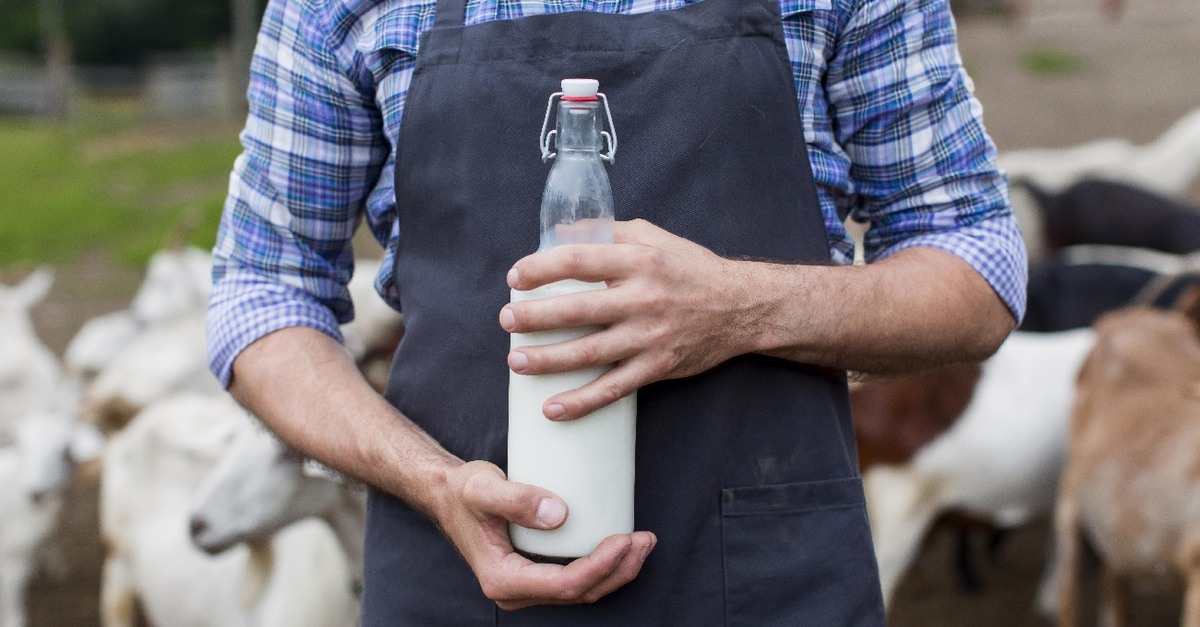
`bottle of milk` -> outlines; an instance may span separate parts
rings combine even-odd
[[[568,518],[560,528],[548,531],[509,525],[514,548],[534,559],[563,562],[589,554],[606,536],[633,532],[633,495],[636,392],[577,420],[551,422],[543,413],[543,405],[551,396],[587,384],[608,370],[607,366],[559,374],[524,376],[510,371],[509,394],[508,479],[539,486],[554,492],[567,503]],[[612,195],[603,160],[612,160],[616,145],[615,133],[602,130],[605,119],[612,130],[606,99],[598,91],[598,82],[590,79],[563,79],[562,92],[551,96],[542,132],[543,159],[554,159],[542,199],[540,252],[567,243],[612,243],[614,217]],[[605,288],[605,284],[564,280],[530,291],[511,290],[512,303]],[[591,333],[596,328],[577,328],[511,335],[511,348],[563,342]],[[546,133],[555,97],[559,99],[556,130]],[[558,152],[549,150],[553,142]],[[600,153],[607,143],[608,153]]]

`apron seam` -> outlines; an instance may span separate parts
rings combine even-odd
[[[730,41],[736,39],[747,39],[760,38],[772,40],[772,35],[765,33],[749,33],[726,37],[711,37],[685,40],[674,46],[668,47],[649,47],[632,49],[628,48],[591,48],[572,51],[565,54],[641,54],[661,52],[669,52],[685,46],[691,47],[713,43]],[[457,55],[452,59],[434,59],[427,62],[424,67],[436,67],[450,65],[460,65],[468,61],[474,66],[510,62],[515,58],[494,58],[462,59],[462,49],[460,45]],[[548,59],[561,58],[561,53],[518,57],[523,61],[539,61]],[[492,49],[498,52],[508,51],[520,51],[519,47]]]

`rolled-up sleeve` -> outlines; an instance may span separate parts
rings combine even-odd
[[[982,126],[982,109],[959,57],[953,20],[945,0],[857,0],[829,65],[827,90],[838,141],[850,159],[850,182],[854,200],[849,212],[855,219],[871,223],[864,242],[867,262],[878,260],[912,247],[932,247],[954,254],[975,268],[1020,321],[1025,309],[1027,252],[1008,203],[1007,183],[995,163],[996,149]]]
[[[321,24],[322,17],[298,0],[271,0],[264,17],[252,65],[247,123],[241,137],[243,152],[235,161],[214,251],[213,288],[208,311],[209,366],[222,384],[228,385],[234,360],[248,345],[267,334],[286,327],[301,326],[317,329],[340,341],[339,325],[353,318],[353,309],[346,286],[353,271],[351,240],[363,214],[363,204],[390,152],[367,80],[359,78],[356,59],[336,56],[322,33],[332,32]]]

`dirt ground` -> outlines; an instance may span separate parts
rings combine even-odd
[[[1026,21],[1015,24],[995,16],[959,15],[960,48],[984,107],[985,122],[1001,150],[1040,146],[1065,146],[1106,137],[1124,137],[1136,142],[1150,141],[1184,113],[1200,106],[1200,6],[1195,0],[1128,0],[1125,14],[1116,23],[1102,19],[1098,0],[1029,0],[1033,10]],[[1032,610],[1033,594],[1042,569],[1046,524],[1042,522],[1010,534],[993,562],[977,547],[986,589],[970,594],[959,589],[953,570],[954,537],[935,531],[918,562],[900,585],[890,619],[892,627],[943,626],[1018,627],[1042,625]],[[45,573],[35,580],[31,601],[31,627],[97,626],[101,552],[97,530],[95,485],[73,486],[58,542],[69,560],[69,570],[55,578]],[[58,268],[58,279],[49,301],[38,309],[35,322],[47,343],[60,354],[70,337],[88,317],[125,307],[140,278],[139,271],[115,264],[102,253],[89,253],[74,265]],[[1135,605],[1134,627],[1178,624],[1178,598],[1169,597],[1140,598]],[[1071,57],[1075,70],[1053,75],[1029,71],[1025,60],[1029,54]],[[1094,574],[1085,583],[1094,589]]]

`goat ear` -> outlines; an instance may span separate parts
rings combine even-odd
[[[106,441],[104,436],[97,427],[88,423],[77,423],[74,427],[68,447],[68,452],[72,461],[79,464],[88,462],[97,458],[102,454]]]
[[[45,265],[36,269],[19,284],[13,288],[10,292],[17,303],[25,309],[31,309],[43,300],[49,292],[54,280],[54,271]]]

